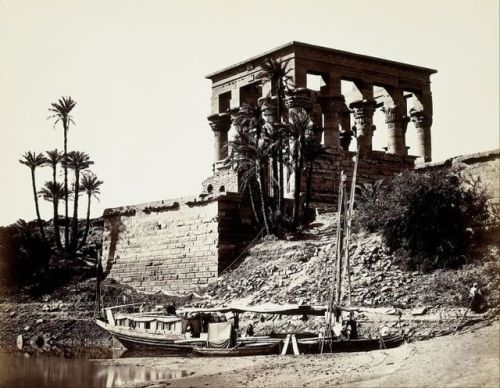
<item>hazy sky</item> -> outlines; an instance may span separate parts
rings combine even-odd
[[[210,109],[211,84],[204,75],[293,40],[330,47],[437,69],[439,73],[431,77],[434,103],[433,159],[437,161],[455,155],[499,148],[499,0],[340,1],[332,0],[236,1],[232,0],[180,1],[70,1],[56,0],[36,1],[0,0],[0,225],[35,217],[29,170],[18,163],[19,155],[28,150],[42,151],[63,147],[62,129],[47,119],[49,105],[63,95],[70,95],[79,103],[73,112],[77,126],[70,128],[68,148],[87,151],[95,162],[94,171],[105,181],[100,202],[94,204],[93,215],[99,216],[104,208],[199,193],[202,180],[210,175],[213,152],[212,133],[206,119]],[[39,173],[38,185],[49,179],[50,171]],[[50,205],[44,204],[41,211],[46,218],[51,218]],[[375,143],[380,146],[386,139],[378,137]]]

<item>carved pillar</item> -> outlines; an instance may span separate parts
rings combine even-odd
[[[374,127],[373,124],[373,117],[377,103],[372,99],[367,99],[365,100],[356,101],[350,104],[350,107],[354,114],[356,134],[360,155],[368,155],[372,150],[372,140]]]
[[[340,149],[339,127],[341,124],[341,120],[345,107],[345,98],[341,95],[336,96],[329,96],[319,97],[319,102],[321,106],[323,114],[324,140],[324,145],[337,150]]]
[[[228,141],[228,132],[231,126],[231,119],[229,113],[212,114],[208,118],[210,125],[214,133],[214,155],[215,163],[228,157],[228,147],[227,149]]]
[[[419,157],[416,162],[427,162],[431,161],[432,156],[431,155],[432,150],[431,147],[431,134],[432,116],[431,116],[423,110],[418,110],[413,107],[410,111],[410,116],[412,121],[414,122],[417,134],[417,141],[416,150],[415,154]]]
[[[388,127],[388,136],[387,153],[399,155],[401,156],[406,155],[406,146],[405,135],[406,129],[409,119],[404,113],[400,106],[386,106],[381,109],[385,114],[385,121]]]

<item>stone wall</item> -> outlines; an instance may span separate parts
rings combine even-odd
[[[487,195],[492,204],[496,207],[497,211],[500,209],[500,149],[495,150],[453,157],[440,162],[430,163],[426,163],[416,166],[417,170],[424,171],[428,169],[449,168],[457,168],[479,180],[486,190]]]
[[[161,290],[171,292],[184,292],[196,289],[213,281],[218,275],[237,255],[255,234],[251,221],[251,212],[237,196],[227,195],[208,200],[176,199],[111,209],[106,209],[104,213],[103,264],[111,268],[109,276],[122,283],[132,286],[141,291],[152,292]]]
[[[349,188],[351,183],[354,167],[353,161],[355,153],[351,152],[339,152],[324,156],[317,160],[313,171],[311,196],[312,202],[321,207],[327,204],[335,205],[337,200],[340,174],[342,170],[347,176],[347,187]],[[403,157],[378,151],[374,151],[370,154],[370,158],[361,159],[358,165],[357,180],[357,184],[366,182],[373,183],[378,180],[394,175],[406,169],[410,169],[414,167],[415,157],[411,156]],[[305,190],[305,182],[302,189]]]

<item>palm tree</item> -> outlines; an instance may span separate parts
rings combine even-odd
[[[103,183],[103,181],[98,180],[97,176],[92,173],[88,173],[83,175],[80,184],[82,189],[86,192],[87,196],[87,213],[85,230],[81,241],[77,249],[81,249],[84,245],[86,241],[88,235],[90,224],[90,216],[91,200],[92,196],[98,199],[98,194],[100,194],[100,187]]]
[[[51,181],[47,181],[44,186],[38,193],[47,201],[52,202],[53,206],[53,220],[56,244],[58,250],[61,254],[63,250],[59,234],[58,215],[58,211],[59,203],[64,197],[64,188],[62,183]]]
[[[55,118],[54,126],[61,121],[63,127],[64,141],[64,148],[63,159],[67,159],[67,135],[70,124],[75,124],[70,114],[77,103],[70,97],[61,97],[57,103],[52,103],[49,111],[53,113],[49,118]],[[68,206],[68,174],[67,167],[64,165],[64,178],[65,212],[65,235],[66,249],[69,245],[69,229]]]
[[[53,205],[53,223],[56,245],[59,252],[62,252],[62,246],[60,234],[59,221],[58,210],[59,200],[63,199],[64,193],[64,187],[57,182],[57,165],[62,161],[63,155],[61,152],[56,149],[50,151],[46,151],[46,155],[47,163],[51,165],[52,171],[52,185],[48,186],[47,183],[45,184],[47,190],[58,190],[58,194],[61,194],[63,197],[59,197],[58,195],[52,197]]]
[[[272,87],[274,86],[274,94],[277,98],[277,112],[278,128],[275,130],[280,138],[278,142],[282,143],[281,134],[281,125],[283,122],[283,111],[285,96],[285,90],[289,88],[289,84],[292,78],[289,74],[292,69],[287,69],[289,59],[281,62],[274,58],[266,58],[261,65],[262,70],[258,73],[257,78],[270,82]],[[284,184],[283,161],[283,147],[278,147],[277,161],[279,166],[279,172],[274,170],[278,170],[273,165],[273,173],[278,173],[279,177],[279,181],[277,186],[278,206],[282,211],[283,202]]]
[[[47,163],[47,161],[43,154],[34,152],[27,152],[22,155],[22,159],[19,160],[20,163],[25,165],[29,167],[31,171],[31,176],[33,193],[34,199],[37,218],[41,236],[44,242],[47,242],[42,219],[41,219],[38,200],[38,195],[36,187],[36,183],[35,172],[36,168],[43,166]]]
[[[272,145],[264,139],[259,139],[250,132],[241,129],[231,145],[232,151],[228,160],[241,175],[242,189],[247,188],[249,193],[253,209],[257,220],[261,219],[267,234],[269,234],[270,230],[266,208],[266,203],[264,195],[263,177],[264,167],[268,161]],[[256,185],[259,195],[260,209],[261,217],[258,217],[255,208],[253,196],[254,183]]]
[[[262,103],[242,104],[234,122],[235,126],[239,127],[238,134],[232,144],[233,149],[230,160],[243,175],[244,179],[250,182],[255,181],[259,192],[262,218],[267,235],[270,233],[264,195],[263,175],[265,167],[276,145],[268,138],[265,129],[265,121],[262,115]]]
[[[290,122],[287,127],[288,134],[293,142],[293,146],[291,152],[291,160],[294,166],[294,177],[295,179],[294,190],[293,225],[296,227],[299,219],[300,198],[302,175],[304,156],[303,154],[306,131],[311,130],[312,123],[308,114],[304,110],[300,110],[297,112],[290,112],[289,116]]]
[[[88,168],[94,162],[90,160],[89,155],[84,152],[76,151],[70,151],[63,162],[63,166],[67,169],[68,168],[74,170],[75,177],[73,199],[74,197],[74,205],[72,225],[70,244],[69,243],[70,249],[68,249],[72,252],[77,249],[78,235],[78,206],[80,179],[80,172]]]

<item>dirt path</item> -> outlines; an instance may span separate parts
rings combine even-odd
[[[347,354],[304,356],[269,356],[228,359],[175,358],[140,358],[98,361],[103,364],[120,365],[146,365],[195,372],[191,376],[176,380],[136,385],[136,387],[285,387],[318,387],[335,386],[358,387],[422,387],[426,386],[489,387],[498,387],[500,383],[499,370],[499,353],[500,327],[498,321],[492,325],[472,332],[404,345],[399,348],[383,351]]]

